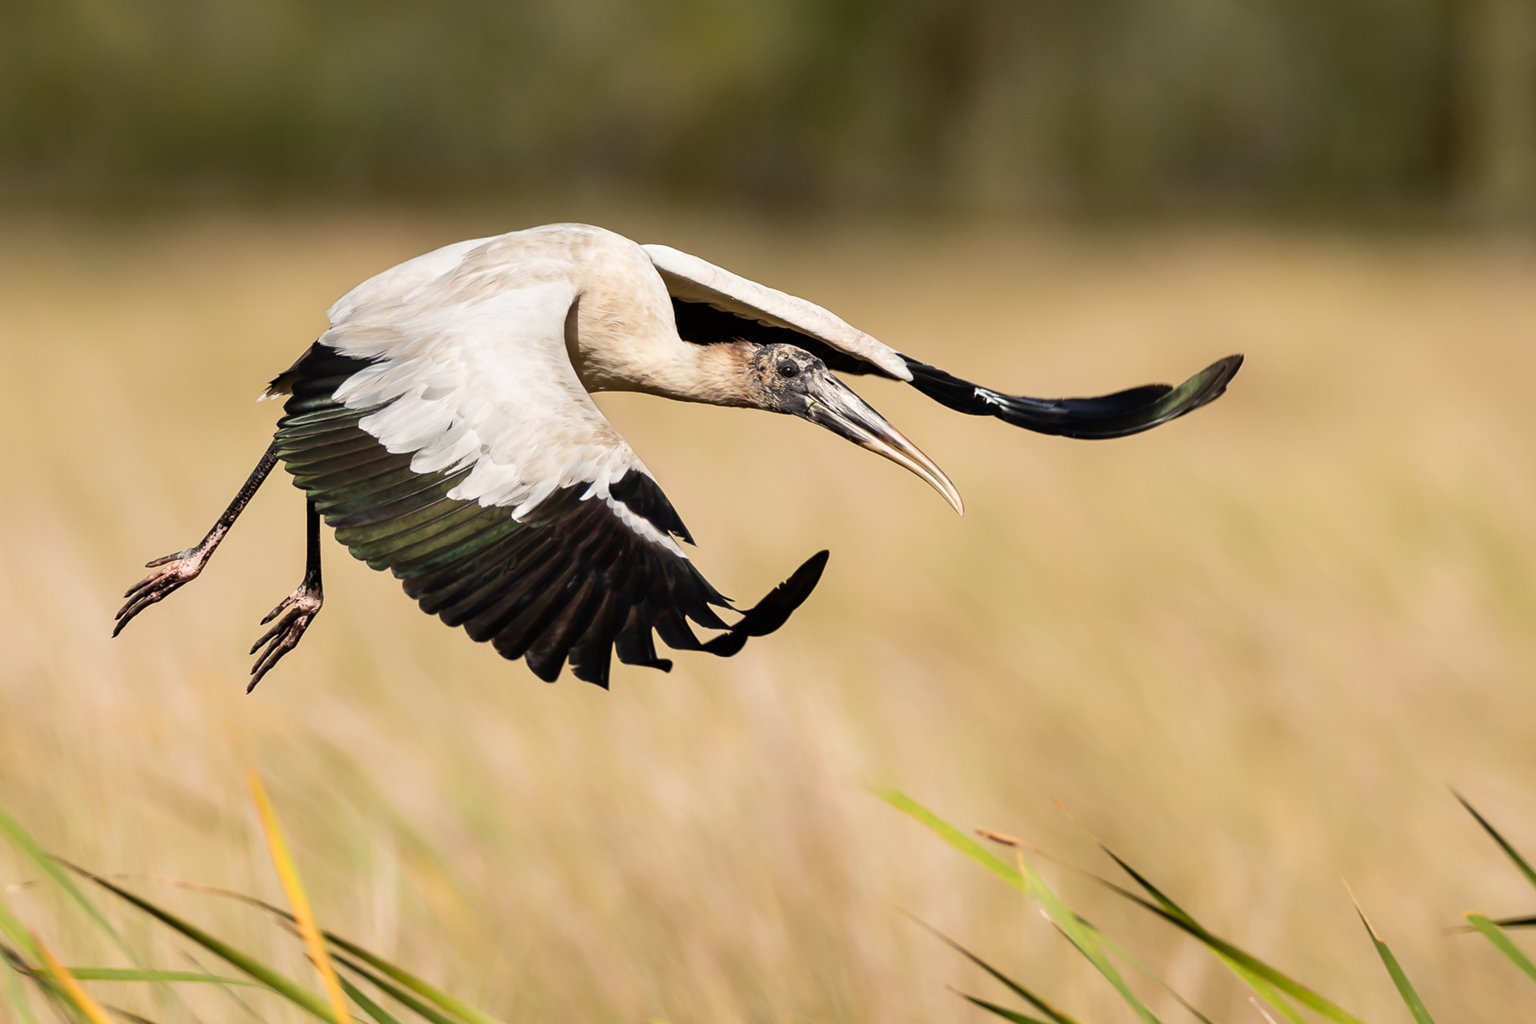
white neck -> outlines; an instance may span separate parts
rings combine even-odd
[[[590,346],[578,345],[571,355],[583,384],[590,391],[633,391],[677,400],[725,406],[756,407],[758,403],[746,377],[746,363],[756,346],[743,342],[718,343],[701,345],[684,342],[673,331],[671,339],[630,336],[619,343],[604,345],[595,353]]]

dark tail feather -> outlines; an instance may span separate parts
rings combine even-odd
[[[1084,439],[1103,439],[1128,436],[1177,418],[1218,398],[1242,364],[1242,354],[1223,358],[1175,388],[1165,384],[1145,385],[1104,396],[1088,398],[1044,399],[1002,394],[957,378],[940,369],[902,356],[913,375],[912,386],[947,407],[970,415],[991,415],[1013,425],[1040,433]]]
[[[830,553],[824,550],[814,555],[798,568],[789,579],[777,586],[756,605],[743,614],[743,618],[726,633],[710,640],[703,645],[703,650],[722,657],[731,657],[743,648],[748,638],[768,635],[784,625],[790,616],[809,596],[819,581]]]

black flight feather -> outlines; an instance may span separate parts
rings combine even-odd
[[[937,368],[902,355],[913,375],[912,386],[949,408],[972,415],[988,415],[1035,432],[1084,439],[1104,439],[1127,436],[1156,427],[1219,398],[1244,361],[1242,355],[1233,355],[1217,361],[1176,388],[1165,384],[1144,385],[1105,396],[1086,398],[1043,399],[1003,394],[968,382]]]
[[[1144,385],[1101,397],[1049,399],[1010,395],[971,383],[938,368],[898,353],[914,376],[910,384],[925,395],[954,410],[973,415],[988,415],[1035,432],[1084,439],[1106,439],[1131,435],[1165,423],[1213,401],[1222,394],[1244,360],[1240,354],[1223,358],[1175,388],[1166,384]],[[699,345],[740,340],[758,344],[784,343],[796,345],[823,361],[829,369],[842,374],[891,376],[873,364],[839,351],[824,342],[788,328],[767,324],[707,304],[672,298],[680,338]]]
[[[674,648],[731,656],[750,638],[780,627],[816,585],[826,554],[817,555],[731,627],[713,609],[731,606],[687,558],[636,532],[600,497],[583,498],[584,482],[557,490],[518,522],[509,509],[447,497],[469,470],[420,474],[410,469],[411,453],[389,453],[357,423],[379,407],[351,410],[334,401],[333,391],[368,362],[345,357],[317,343],[277,382],[291,392],[277,434],[277,454],[349,550],[374,568],[390,570],[422,608],[510,659],[522,658],[539,677],[553,682],[568,662],[577,678],[607,687],[613,654],[622,662],[669,671],[672,663],[657,656],[653,632]],[[662,533],[692,543],[689,531],[655,480],[633,469],[610,485],[609,496]],[[706,643],[698,640],[688,621],[725,632]]]

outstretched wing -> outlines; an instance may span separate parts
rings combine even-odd
[[[949,408],[972,415],[988,415],[1035,432],[1084,439],[1108,439],[1139,433],[1206,405],[1220,396],[1243,362],[1243,355],[1232,355],[1219,360],[1176,387],[1165,384],[1150,384],[1099,397],[1051,399],[1009,395],[973,384],[934,367],[909,358],[905,359],[912,372],[912,386]]]
[[[766,344],[780,342],[795,344],[822,359],[832,371],[848,374],[878,374],[906,382],[947,407],[972,415],[988,415],[1035,432],[1085,439],[1107,439],[1141,432],[1183,415],[1218,398],[1243,362],[1241,354],[1223,358],[1177,387],[1165,384],[1144,385],[1100,397],[1047,399],[1007,394],[972,383],[897,352],[813,303],[761,285],[666,246],[645,245],[671,295],[679,334],[685,340],[700,344],[737,340]]]
[[[703,343],[738,339],[763,342],[788,341],[813,352],[835,370],[852,373],[877,373],[907,382],[912,377],[901,355],[819,305],[746,279],[689,254],[661,245],[643,245],[674,300],[680,334],[685,340]]]
[[[574,296],[566,283],[501,282],[503,288],[482,288],[462,272],[444,290],[420,285],[344,299],[332,311],[333,326],[282,379],[291,393],[277,431],[278,455],[354,556],[397,576],[422,608],[553,682],[568,659],[576,677],[607,687],[612,652],[623,662],[669,670],[671,662],[658,657],[652,631],[671,647],[728,656],[781,625],[817,584],[827,554],[821,552],[731,627],[713,609],[730,607],[684,554],[677,541],[691,541],[684,524],[655,481],[583,390],[563,346],[563,322]],[[704,642],[695,635],[688,621],[727,632]],[[444,310],[445,296],[467,292],[478,298]]]

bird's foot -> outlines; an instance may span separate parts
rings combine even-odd
[[[162,600],[200,575],[213,548],[203,543],[191,548],[152,560],[145,565],[156,570],[128,590],[124,596],[127,600],[115,615],[116,623],[112,635],[116,636],[144,609]]]
[[[254,654],[265,645],[266,649],[261,654],[251,671],[251,678],[247,688],[248,694],[272,667],[296,646],[322,607],[323,593],[319,580],[306,576],[305,581],[262,619],[261,625],[272,623],[271,628],[256,641],[249,653]]]

